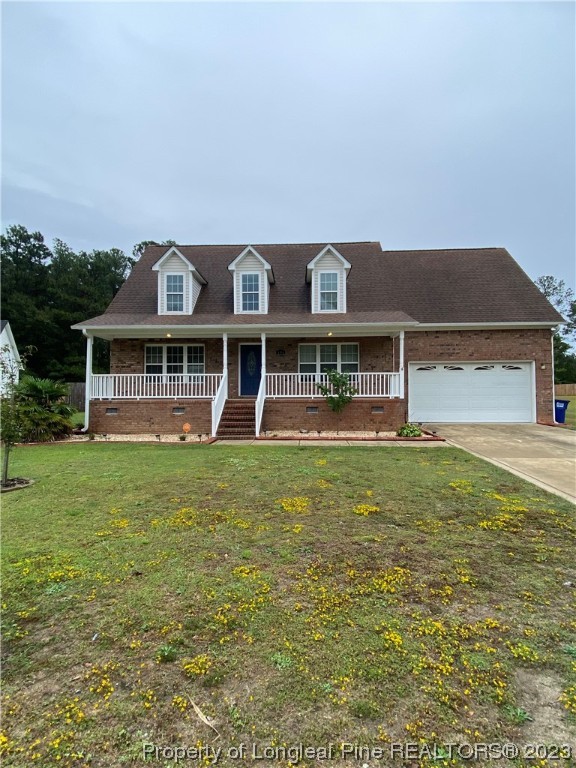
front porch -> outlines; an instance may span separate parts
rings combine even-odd
[[[328,431],[332,428],[383,431],[404,422],[404,332],[379,336],[324,338],[313,337],[287,338],[262,335],[250,338],[229,338],[226,333],[219,339],[118,339],[112,341],[111,374],[91,374],[91,338],[88,339],[87,380],[87,407],[91,432],[132,433],[140,431],[181,432],[184,423],[190,424],[192,433],[218,436],[224,409],[232,401],[247,399],[244,410],[253,409],[252,436],[264,431],[294,429]],[[357,393],[343,415],[337,416],[329,410],[318,386],[329,383],[325,372],[331,368],[347,373]]]

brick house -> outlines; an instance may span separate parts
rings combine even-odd
[[[193,434],[250,435],[289,429],[386,431],[408,422],[553,422],[553,329],[563,320],[504,248],[418,251],[383,251],[378,242],[235,246],[148,246],[105,314],[75,325],[87,338],[86,408],[90,431],[113,433],[179,433],[187,421]],[[331,368],[348,373],[358,393],[337,420],[316,386]],[[96,375],[91,372],[92,338],[109,339],[111,346],[110,374]]]

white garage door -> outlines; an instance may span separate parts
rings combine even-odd
[[[532,363],[500,362],[457,363],[410,363],[409,368],[409,420],[413,422],[435,421],[442,422],[534,422],[534,404]]]

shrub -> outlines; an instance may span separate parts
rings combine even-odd
[[[348,373],[341,373],[333,369],[327,371],[326,374],[328,381],[327,385],[317,384],[318,389],[326,398],[328,404],[332,411],[339,414],[352,400],[354,395],[357,394],[357,390],[351,385]]]
[[[422,431],[420,427],[416,424],[410,423],[406,423],[400,427],[397,431],[397,436],[404,437],[419,437],[422,435]]]
[[[71,419],[74,409],[63,401],[68,392],[67,386],[62,382],[30,376],[24,376],[16,388],[16,397],[19,404],[19,413],[21,425],[22,437],[23,442],[42,442],[60,439],[70,434],[74,428]]]

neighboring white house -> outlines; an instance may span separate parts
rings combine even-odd
[[[13,371],[16,383],[18,381],[21,368],[21,359],[8,321],[4,320],[0,320],[0,350],[2,358],[2,365],[0,365],[0,396],[4,395],[8,381],[11,375],[9,371]]]

